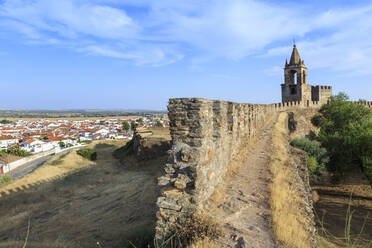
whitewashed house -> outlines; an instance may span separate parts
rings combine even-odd
[[[30,152],[38,153],[39,152],[50,151],[48,150],[54,149],[54,145],[50,142],[45,142],[38,140],[30,139],[22,142],[20,145],[23,150]]]
[[[98,134],[105,137],[106,136],[111,132],[107,129],[101,128],[103,129],[100,129],[94,133],[97,134]]]
[[[15,138],[11,136],[0,136],[0,149],[5,149],[10,146],[18,143],[18,139]]]

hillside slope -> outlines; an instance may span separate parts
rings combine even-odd
[[[122,240],[125,233],[141,226],[147,226],[151,228],[155,223],[155,204],[158,193],[156,179],[159,175],[160,168],[164,163],[164,157],[140,163],[122,164],[111,155],[114,150],[123,145],[123,141],[109,141],[94,143],[90,146],[98,151],[98,160],[94,162],[83,159],[74,152],[59,157],[54,159],[28,176],[0,189],[2,191],[8,191],[12,189],[9,194],[3,194],[0,200],[0,247],[21,247],[27,231],[28,220],[30,219],[30,234],[27,247],[51,248],[56,247],[96,247],[96,242],[100,242],[103,247],[121,247]]]

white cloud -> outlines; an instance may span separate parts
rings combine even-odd
[[[98,55],[102,56],[115,58],[129,60],[133,60],[138,65],[146,65],[150,64],[153,66],[161,66],[176,62],[181,59],[182,59],[182,55],[174,51],[170,50],[166,48],[162,49],[155,49],[152,47],[147,48],[143,46],[139,48],[134,48],[127,52],[122,52],[128,49],[121,49],[115,50],[109,47],[93,45],[92,45],[81,48],[81,51],[86,52],[93,55]]]
[[[239,59],[251,56],[267,56],[288,55],[289,47],[280,45],[295,36],[299,39],[298,45],[305,60],[313,67],[329,68],[341,71],[353,71],[357,73],[372,73],[369,69],[372,65],[372,36],[369,31],[372,27],[372,5],[320,11],[302,8],[297,5],[292,8],[283,7],[266,2],[254,0],[191,0],[185,1],[163,0],[11,0],[6,0],[0,7],[0,30],[10,32],[16,31],[25,36],[26,43],[33,43],[65,46],[84,53],[132,61],[138,65],[163,65],[175,62],[186,56],[197,63],[215,58]],[[139,11],[131,12],[127,6],[135,6]]]
[[[372,33],[370,33],[372,26],[372,5],[362,8],[347,10],[335,10],[324,13],[314,20],[314,27],[321,27],[324,29],[331,29],[327,33],[315,38],[308,38],[296,43],[302,57],[305,60],[305,64],[312,68],[326,68],[341,72],[348,75],[365,74],[372,74],[372,40]],[[289,56],[290,46],[280,46],[268,50],[266,54],[268,56],[284,55]]]
[[[75,38],[81,35],[91,35],[98,38],[106,38],[133,37],[140,29],[127,14],[122,10],[106,6],[87,4],[77,4],[78,1],[67,0],[63,1],[49,0],[26,1],[18,0],[8,0],[0,7],[0,12],[1,16],[6,17],[25,24],[43,31],[55,32],[57,34],[66,38]]]

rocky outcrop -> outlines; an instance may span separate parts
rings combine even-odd
[[[155,158],[161,156],[166,155],[171,146],[171,142],[169,139],[165,138],[157,137],[153,137],[153,133],[151,130],[150,133],[146,133],[136,132],[133,137],[131,142],[133,142],[132,147],[133,154],[135,155],[137,159],[142,160],[147,160]]]

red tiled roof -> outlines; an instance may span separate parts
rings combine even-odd
[[[4,140],[17,139],[12,136],[6,135],[5,135],[4,136],[0,136],[0,140]]]

